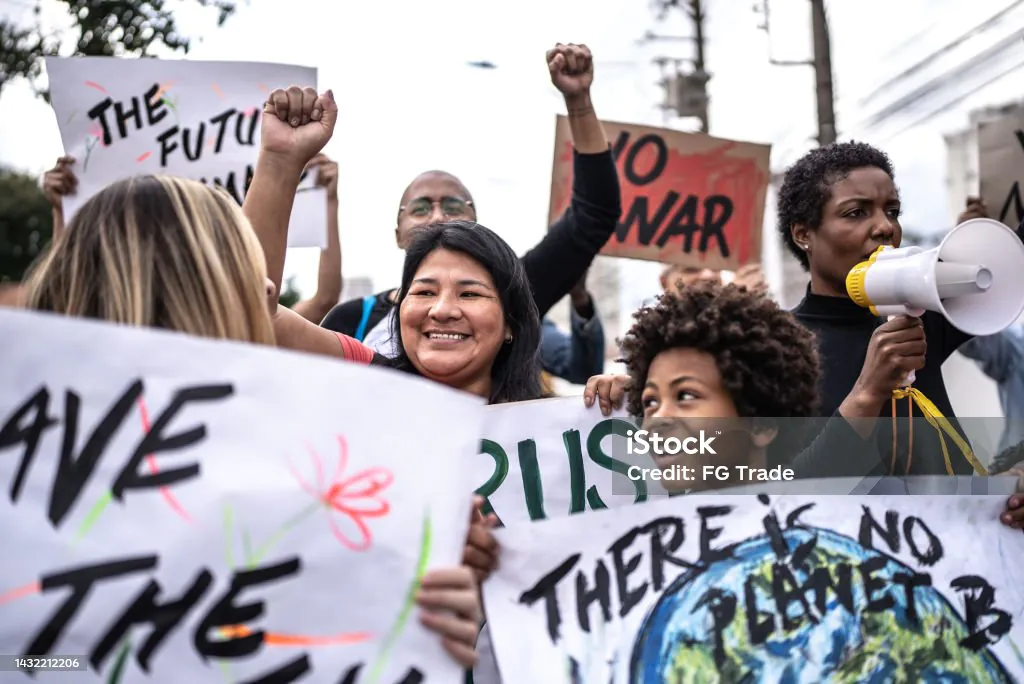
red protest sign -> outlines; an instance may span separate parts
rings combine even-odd
[[[762,226],[766,192],[770,177],[770,145],[741,142],[659,128],[610,122],[603,122],[618,168],[621,187],[623,212],[616,231],[601,253],[607,255],[735,271],[740,265],[760,262]],[[573,178],[571,137],[567,117],[558,116],[557,124],[549,222],[558,218],[569,205]]]

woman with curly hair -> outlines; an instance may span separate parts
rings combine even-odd
[[[927,312],[920,318],[903,316],[887,321],[855,303],[847,294],[846,280],[852,269],[883,246],[900,247],[902,236],[900,217],[902,209],[891,162],[884,153],[864,143],[848,142],[813,150],[787,170],[778,201],[778,229],[788,248],[811,276],[806,297],[792,312],[816,337],[823,370],[821,393],[823,414],[857,420],[858,430],[866,439],[876,440],[880,452],[888,455],[882,470],[865,473],[847,463],[836,463],[835,475],[919,475],[984,473],[954,415],[942,374],[942,365],[970,336],[953,327],[939,313]],[[913,394],[900,388],[910,371],[916,372]]]
[[[681,484],[692,490],[741,483],[736,480],[703,479],[703,466],[727,466],[733,479],[741,474],[737,466],[763,468],[786,461],[796,477],[819,477],[830,459],[861,441],[844,420],[823,431],[815,442],[802,451],[808,420],[818,414],[819,363],[813,335],[769,298],[738,286],[701,283],[661,296],[655,306],[642,308],[634,314],[635,322],[621,343],[628,376],[596,375],[587,385],[583,399],[589,407],[597,398],[606,414],[625,397],[630,415],[643,418],[643,428],[663,439],[696,435],[702,429],[715,435],[714,454],[678,454],[654,458],[662,470],[675,466],[696,467],[694,479]],[[877,452],[857,446],[854,457],[878,461]],[[668,490],[674,488],[672,480],[661,480]]]

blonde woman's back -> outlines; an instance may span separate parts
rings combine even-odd
[[[224,192],[187,179],[159,176],[140,176],[113,183],[85,202],[30,275],[26,287],[27,308],[136,326],[160,328],[205,337],[268,344],[275,344],[267,303],[265,262],[258,240],[237,204]]]

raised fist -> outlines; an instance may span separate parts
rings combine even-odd
[[[338,185],[338,164],[330,159],[325,155],[321,153],[315,156],[307,165],[307,169],[311,171],[317,170],[316,183],[318,187],[326,188],[329,197],[337,199]]]
[[[55,209],[62,212],[62,201],[64,196],[72,194],[76,191],[78,182],[76,176],[71,168],[75,161],[74,157],[64,156],[57,160],[55,167],[44,174],[42,182],[42,189],[47,199]]]
[[[273,91],[264,105],[262,121],[261,148],[263,152],[286,160],[300,169],[304,168],[321,150],[331,138],[337,119],[337,107],[332,90],[318,96],[314,89],[292,86],[286,90],[278,89]]]
[[[552,82],[557,89],[567,98],[589,94],[594,75],[594,66],[591,52],[586,45],[565,44],[558,43],[556,47],[545,54]]]

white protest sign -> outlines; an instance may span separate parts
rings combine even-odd
[[[585,684],[663,684],[667,682],[1014,682],[1024,674],[1024,662],[1016,649],[1024,640],[1024,539],[997,520],[1007,501],[1003,496],[785,497],[719,495],[682,497],[497,530],[502,552],[499,567],[484,585],[485,607],[503,681]]]
[[[316,68],[264,63],[82,57],[68,58],[47,57],[46,63],[52,102],[66,154],[77,160],[72,169],[80,181],[75,195],[64,197],[65,220],[69,220],[83,202],[110,183],[135,175],[164,174],[186,177],[223,187],[241,204],[252,176],[259,152],[262,106],[272,90],[293,85],[317,87]],[[315,174],[305,173],[295,200],[289,231],[289,247],[325,247],[327,234],[326,189],[315,187]]]
[[[464,462],[475,457],[481,433],[483,401],[426,381],[383,369],[256,346],[208,340],[34,313],[0,310],[6,352],[0,368],[0,534],[6,551],[0,569],[0,655],[77,656],[86,673],[38,672],[35,682],[312,682],[461,684],[463,673],[443,649],[440,637],[422,627],[413,596],[425,571],[460,564],[469,523],[470,497]],[[6,675],[4,681],[31,681],[28,675]]]
[[[650,469],[654,465],[649,456],[629,453],[627,435],[637,427],[622,409],[605,418],[597,406],[587,409],[579,396],[491,406],[487,408],[481,456],[475,462],[473,473],[478,486],[476,492],[484,497],[504,524],[557,517],[585,511],[631,504],[665,492],[658,482],[643,476],[639,470],[629,471],[630,466]]]

